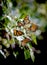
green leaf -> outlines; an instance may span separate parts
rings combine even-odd
[[[32,46],[31,42],[28,42],[27,44],[28,48],[32,48]]]
[[[30,51],[25,49],[24,51],[25,59],[26,60],[30,58]]]
[[[9,22],[10,22],[8,18],[5,18],[5,22],[4,25],[7,26]]]
[[[15,40],[13,39],[9,40],[8,41],[9,44],[13,44]]]
[[[30,55],[33,62],[34,62],[35,58],[34,53],[33,51],[30,51]]]
[[[18,50],[17,52],[13,52],[13,54],[16,58],[19,53],[18,52]]]
[[[31,36],[32,41],[37,45],[37,41],[36,36],[37,35],[33,34]]]

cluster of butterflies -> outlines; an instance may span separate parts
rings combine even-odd
[[[29,20],[29,16],[27,15],[22,22],[18,22],[17,25],[19,28],[22,27],[27,31],[34,32],[38,29],[38,26],[34,23],[33,23]],[[24,35],[24,32],[23,32],[19,30],[15,29],[13,30],[14,36],[20,36]],[[29,38],[25,38],[20,42],[22,42],[22,46],[23,46],[27,43],[31,41]],[[31,34],[29,33],[28,33],[29,35]],[[27,34],[27,33],[26,32],[26,34]]]
[[[22,31],[17,29],[17,28],[13,29],[13,34],[16,37],[17,36],[18,37],[18,36],[21,36],[24,35],[25,37],[24,37],[24,39],[21,41],[22,42],[21,44],[22,46],[25,46],[27,42],[27,43],[31,41],[31,39],[30,39],[30,32],[31,34],[34,32],[38,29],[38,25],[36,25],[35,23],[33,23],[29,20],[29,16],[27,15],[22,22],[17,22],[17,27],[21,29],[21,27],[23,27],[23,30]],[[9,39],[10,41],[12,38],[11,34],[9,34],[4,30],[2,31],[2,36],[3,36],[3,38]],[[25,29],[26,32],[23,31]],[[25,36],[25,33],[26,33],[26,36]],[[27,36],[27,37],[26,36]]]
[[[5,51],[0,50],[0,52],[6,59],[6,55],[7,56],[10,54],[7,50],[6,48],[10,48],[11,46],[12,49],[15,48],[16,43],[18,43],[20,44],[18,45],[20,45],[21,42],[21,45],[23,47],[27,47],[26,43],[27,45],[27,43],[32,41],[30,37],[32,33],[36,32],[37,28],[38,30],[38,25],[37,25],[31,21],[29,20],[29,16],[28,15],[23,19],[24,20],[20,22],[20,21],[17,22],[17,26],[13,28],[13,33],[11,32],[13,36],[12,38],[11,34],[9,34],[6,30],[2,30],[2,37],[3,43],[2,43],[5,47]],[[20,42],[20,43],[19,43],[19,39],[17,38],[20,37],[21,35]],[[8,54],[5,55],[4,52]],[[24,39],[21,40],[22,37]],[[0,48],[2,49],[4,48],[1,48],[1,45]],[[6,42],[7,39],[8,42]],[[18,30],[17,28],[18,26]],[[22,30],[21,28],[22,26]],[[31,33],[31,34],[30,35],[30,33]],[[14,39],[14,37],[15,37],[15,38]],[[13,39],[15,40],[12,40]],[[5,40],[5,41],[4,42],[4,40]],[[16,41],[17,39],[17,42]],[[10,42],[9,43],[9,41],[10,41]],[[13,43],[14,43],[14,44],[13,45]]]

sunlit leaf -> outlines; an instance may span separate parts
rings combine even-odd
[[[34,63],[35,58],[34,53],[33,51],[30,51],[31,58]]]
[[[32,34],[31,37],[34,43],[37,45],[37,41],[36,36],[35,34]]]
[[[24,51],[24,55],[26,60],[30,58],[30,51],[26,49]]]

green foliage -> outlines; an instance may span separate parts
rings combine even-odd
[[[37,41],[36,36],[37,35],[33,34],[31,36],[32,41],[37,45]]]
[[[10,22],[8,18],[5,18],[5,23],[4,23],[7,28],[8,23]]]
[[[25,59],[26,60],[30,58],[30,51],[28,49],[24,49],[24,53]]]
[[[13,54],[16,58],[19,53],[18,52],[18,50],[17,52],[13,52]]]
[[[31,53],[30,51],[31,58],[34,63],[35,59],[35,58],[33,50]]]

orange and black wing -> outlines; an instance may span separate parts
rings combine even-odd
[[[22,41],[22,46],[25,46],[26,44],[26,43],[30,42],[30,39],[26,38],[23,40]]]
[[[29,31],[30,30],[34,32],[37,30],[38,26],[34,24],[33,23],[31,27],[30,25]]]
[[[15,36],[19,36],[23,35],[23,32],[18,30],[14,30],[14,34]]]

